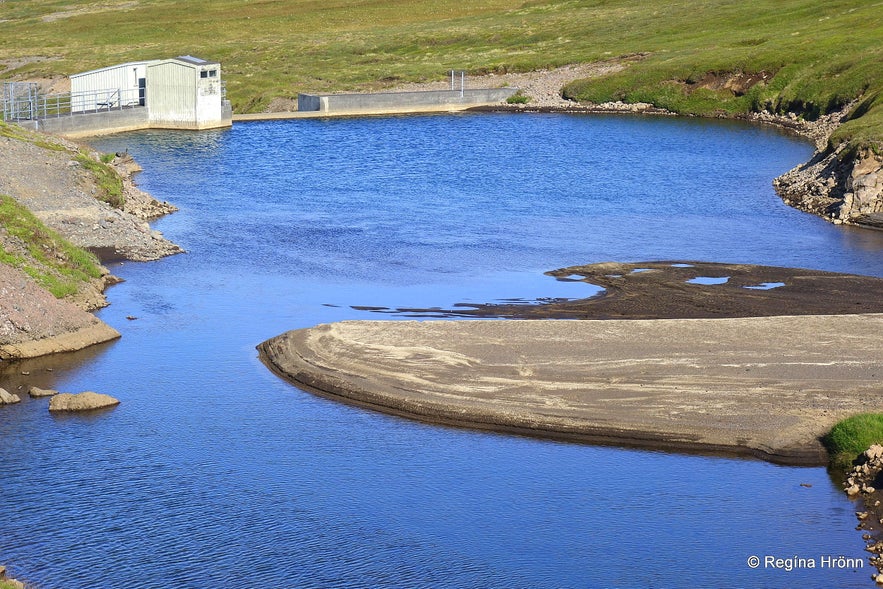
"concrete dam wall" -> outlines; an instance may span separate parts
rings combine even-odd
[[[298,95],[298,111],[337,114],[351,113],[356,114],[459,110],[475,106],[494,104],[502,102],[517,92],[517,88],[494,88],[490,89],[479,89],[358,94]]]

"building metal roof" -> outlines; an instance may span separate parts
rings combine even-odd
[[[166,59],[159,59],[130,62],[108,66],[74,74],[68,76],[71,78],[122,68],[129,67],[148,66],[162,62],[177,61],[193,66],[220,65],[218,61],[209,61],[198,57],[187,55]]]
[[[188,55],[183,56],[179,56],[175,59],[180,61],[194,65],[219,65],[219,62],[213,61],[208,61],[201,58],[196,57]]]

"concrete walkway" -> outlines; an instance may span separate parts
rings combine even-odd
[[[540,320],[446,321],[349,321],[289,332],[260,344],[261,358],[280,375],[309,390],[389,413],[438,423],[545,437],[661,449],[752,455],[789,464],[825,464],[827,457],[818,439],[837,421],[854,413],[883,410],[883,314],[858,315],[713,319],[566,321]]]
[[[267,113],[246,113],[233,115],[233,122],[240,122],[297,119],[316,119],[373,116],[385,116],[415,114],[452,113],[460,112],[486,105],[476,104],[450,105],[431,105],[425,106],[407,105],[397,108],[393,107],[377,108],[367,108],[362,110],[318,111],[290,111]]]

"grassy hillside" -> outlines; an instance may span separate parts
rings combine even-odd
[[[0,194],[0,262],[20,269],[32,277],[41,286],[58,298],[76,294],[83,284],[101,276],[101,269],[95,256],[73,245],[42,223],[29,211],[7,195]]]
[[[374,89],[397,82],[441,79],[450,68],[465,69],[475,74],[493,71],[520,71],[638,54],[626,71],[606,79],[574,84],[566,91],[573,98],[597,101],[616,99],[648,101],[682,112],[708,114],[718,109],[731,113],[767,107],[780,111],[795,110],[813,118],[860,96],[865,99],[860,118],[845,125],[837,138],[873,143],[883,139],[883,4],[872,0],[692,0],[650,3],[642,0],[294,0],[10,0],[0,3],[0,59],[9,69],[5,76],[18,78],[67,74],[130,60],[192,54],[223,62],[229,95],[237,112],[262,110],[273,97],[293,97],[300,91]]]
[[[6,264],[20,269],[30,276],[41,286],[58,298],[62,298],[78,293],[89,282],[102,276],[102,269],[96,256],[72,244],[42,222],[29,210],[8,195],[0,194],[0,264]],[[29,143],[49,151],[68,151],[69,148],[45,136],[27,131],[19,127],[0,122],[0,141]],[[77,155],[78,161],[88,161],[95,167],[103,165],[81,153]],[[6,149],[0,149],[0,157],[22,157],[9,154]],[[101,189],[100,176],[96,175],[96,186]],[[112,170],[104,166],[108,174],[113,174]]]

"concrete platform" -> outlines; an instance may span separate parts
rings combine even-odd
[[[883,410],[883,314],[699,319],[623,320],[352,321],[287,332],[258,346],[263,359],[274,371],[305,389],[376,410],[430,422],[559,439],[691,452],[751,455],[781,463],[823,465],[828,459],[819,439],[836,421],[855,413]]]
[[[467,104],[465,105],[444,105],[412,106],[373,108],[361,110],[321,111],[292,111],[268,113],[246,113],[233,115],[233,122],[265,121],[270,120],[341,118],[350,117],[383,116],[419,114],[448,113],[462,112],[476,108],[476,105]]]

